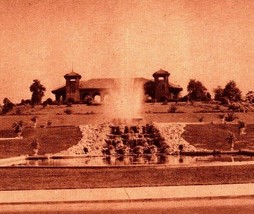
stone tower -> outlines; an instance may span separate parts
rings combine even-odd
[[[170,74],[170,73],[161,69],[160,70],[154,73],[153,75],[156,89],[155,92],[155,99],[158,101],[164,101],[169,98],[170,95],[169,90],[169,85],[168,78]]]
[[[80,102],[79,81],[80,83],[81,75],[72,71],[64,76],[64,77],[66,80],[66,100],[64,101]]]

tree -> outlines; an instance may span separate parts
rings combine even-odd
[[[254,103],[254,92],[253,91],[249,91],[246,95],[246,100],[250,103]]]
[[[149,81],[144,84],[144,88],[145,94],[146,94],[152,98],[153,100],[155,97],[156,86],[154,81]]]
[[[207,91],[206,98],[207,96],[207,101],[211,101],[212,98],[210,93],[208,92]]]
[[[13,109],[14,105],[8,98],[4,98],[3,103],[2,113],[5,114],[11,110]]]
[[[215,89],[214,90],[214,95],[215,93],[214,100],[218,101],[221,101],[223,97],[223,93],[224,89],[220,86],[219,86]]]
[[[200,101],[204,101],[208,100],[207,94],[207,90],[200,81],[194,80],[196,79],[191,79],[188,84],[187,88],[188,94],[191,100]]]
[[[241,100],[241,92],[239,88],[237,88],[236,83],[233,81],[229,81],[226,85],[223,91],[223,92],[222,96],[227,98],[231,101],[236,102]]]
[[[41,104],[42,97],[43,97],[46,90],[46,88],[41,84],[39,80],[35,79],[37,80],[33,80],[33,84],[30,86],[30,90],[32,93],[31,103],[32,105],[36,105]]]

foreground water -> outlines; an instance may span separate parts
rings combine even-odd
[[[64,166],[113,166],[138,165],[166,165],[179,166],[188,164],[189,165],[193,165],[205,163],[228,163],[253,161],[254,158],[249,156],[232,155],[216,156],[174,156],[170,155],[164,156],[166,155],[156,156],[157,155],[152,156],[146,155],[148,156],[122,156],[116,157],[112,156],[104,157],[88,157],[66,158],[48,159],[30,160],[26,160],[25,162],[13,165],[18,166],[51,166],[55,167]]]

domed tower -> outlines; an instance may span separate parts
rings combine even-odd
[[[80,100],[79,84],[81,77],[82,76],[72,71],[64,76],[64,77],[66,80],[66,99],[65,101],[79,102]]]
[[[156,89],[155,90],[155,99],[159,101],[164,101],[169,98],[170,95],[169,90],[169,85],[168,78],[170,74],[170,73],[164,70],[160,69],[160,70],[154,73],[153,75]]]

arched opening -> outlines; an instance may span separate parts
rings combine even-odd
[[[99,91],[95,91],[92,96],[94,104],[100,104],[102,101],[101,95]]]
[[[99,95],[95,95],[94,98],[94,102],[97,103],[101,103],[101,96]]]
[[[64,100],[64,96],[62,95],[60,95],[59,100],[58,100],[60,104],[63,104]]]

